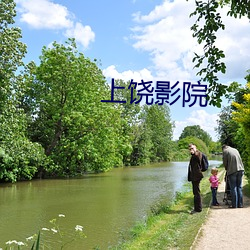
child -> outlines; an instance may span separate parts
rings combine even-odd
[[[212,168],[211,171],[211,175],[209,179],[210,183],[211,183],[212,197],[212,205],[215,206],[219,206],[219,204],[217,200],[217,193],[218,185],[220,184],[219,180],[217,176],[218,172],[218,169],[216,168]]]

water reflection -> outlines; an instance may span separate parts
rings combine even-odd
[[[23,240],[27,237],[37,232],[43,227],[51,227],[49,220],[56,217],[58,218],[58,214],[65,214],[66,218],[60,218],[65,228],[70,228],[74,229],[75,225],[82,225],[87,236],[84,241],[84,245],[70,245],[69,249],[91,249],[97,245],[106,250],[109,245],[116,243],[119,237],[119,232],[126,230],[134,225],[136,221],[142,220],[148,212],[153,204],[163,197],[168,197],[170,202],[174,195],[186,182],[188,162],[171,162],[169,163],[155,164],[142,167],[119,168],[103,174],[87,176],[80,179],[54,180],[39,180],[14,184],[2,184],[0,190],[0,247],[5,247],[4,243],[9,240]],[[210,164],[218,164],[221,162],[211,160]]]

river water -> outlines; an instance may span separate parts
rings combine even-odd
[[[26,238],[36,233],[43,228],[51,229],[53,226],[49,221],[55,218],[57,225],[59,225],[65,243],[72,238],[75,231],[75,226],[79,225],[83,226],[83,231],[87,237],[82,240],[77,240],[71,243],[63,249],[72,249],[76,250],[93,249],[98,246],[101,249],[108,249],[109,246],[116,245],[121,237],[121,234],[133,226],[136,222],[144,220],[149,211],[151,206],[165,197],[171,202],[177,191],[181,191],[182,187],[187,181],[187,168],[188,162],[167,162],[169,163],[153,164],[146,166],[138,167],[116,168],[109,172],[95,175],[87,175],[82,178],[76,179],[37,180],[21,182],[14,184],[1,184],[0,189],[0,248],[5,248],[5,242],[12,240],[26,242]],[[60,234],[49,231],[42,230],[42,235],[41,240],[47,244],[47,249],[56,242],[61,240]],[[222,161],[212,160],[209,165],[218,166]],[[61,249],[57,246],[52,246],[52,249]],[[25,247],[21,249],[31,249]]]

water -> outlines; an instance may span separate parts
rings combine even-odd
[[[122,233],[130,228],[138,221],[142,221],[150,210],[150,207],[158,201],[166,197],[171,201],[174,196],[176,191],[180,191],[184,183],[186,183],[188,162],[172,162],[168,163],[154,164],[142,167],[118,168],[106,173],[94,175],[88,175],[79,179],[41,180],[30,181],[13,184],[1,184],[0,191],[0,247],[4,248],[7,240],[15,240],[25,242],[25,238],[37,233],[42,228],[52,228],[50,220],[56,218],[63,231],[68,235],[74,234],[74,229],[76,225],[82,225],[84,233],[88,236],[84,240],[73,242],[66,249],[92,249],[98,245],[101,249],[106,249],[112,245],[116,245]],[[54,241],[59,240],[58,234],[54,234],[44,231],[43,239]],[[210,164],[218,164],[221,162],[215,161],[210,161]],[[59,213],[65,215],[65,217],[58,217]],[[52,249],[60,249],[54,246]]]

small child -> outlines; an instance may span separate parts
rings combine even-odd
[[[217,200],[217,193],[218,185],[220,184],[219,180],[217,176],[218,172],[218,169],[216,168],[212,168],[211,171],[211,175],[209,179],[210,183],[211,183],[212,199],[212,205],[215,206],[219,206],[219,204]]]

